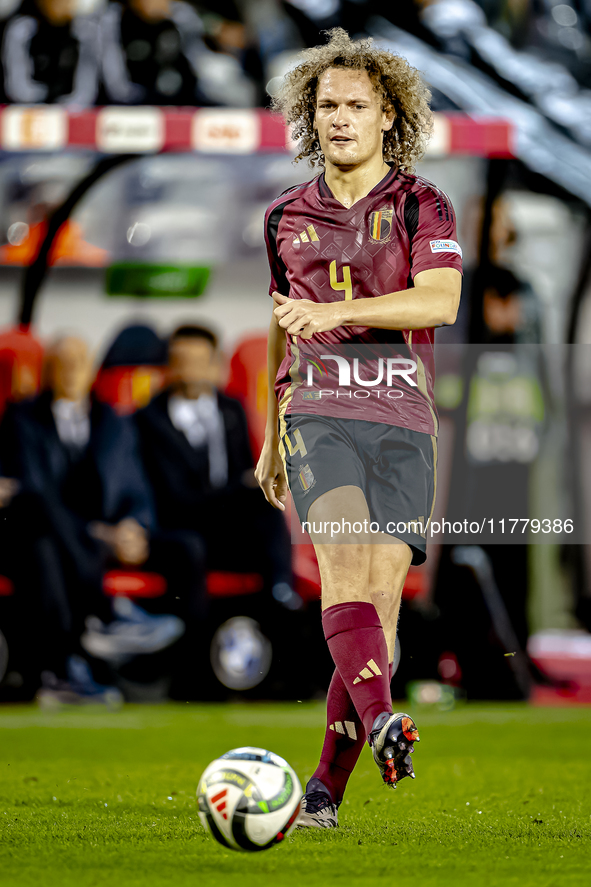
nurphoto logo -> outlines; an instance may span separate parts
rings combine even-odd
[[[360,386],[367,388],[375,387],[380,385],[393,386],[395,377],[401,377],[410,387],[417,387],[417,382],[411,377],[417,372],[417,362],[410,358],[377,358],[377,376],[372,379],[361,378],[359,358],[350,359],[341,355],[327,354],[321,354],[319,360],[307,360],[306,386],[310,387],[314,386],[315,371],[321,376],[328,375],[329,371],[323,362],[328,360],[335,361],[338,371],[338,387],[352,387],[351,375],[353,378],[353,382]],[[375,360],[371,362],[375,364]]]

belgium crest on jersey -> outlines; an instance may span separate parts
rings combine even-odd
[[[393,211],[391,207],[385,207],[371,213],[369,217],[369,229],[370,239],[377,242],[386,242],[390,240],[391,235]]]

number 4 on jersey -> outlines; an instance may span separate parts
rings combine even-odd
[[[350,270],[350,266],[346,265],[343,266],[343,279],[339,281],[337,278],[337,271],[336,260],[333,260],[330,264],[329,270],[330,276],[330,285],[335,290],[345,290],[344,300],[352,300],[352,284]]]

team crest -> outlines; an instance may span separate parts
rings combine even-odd
[[[386,242],[390,240],[392,226],[393,208],[384,208],[373,212],[369,215],[369,229],[370,239],[377,242]]]
[[[308,463],[300,466],[298,477],[301,487],[304,493],[311,489],[315,485],[316,481],[315,477]]]

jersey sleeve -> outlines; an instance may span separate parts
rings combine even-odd
[[[271,297],[275,290],[283,295],[289,295],[289,285],[286,275],[286,268],[280,257],[278,247],[278,229],[283,209],[283,205],[277,206],[273,203],[265,212],[264,232],[270,271],[270,277],[269,294]]]
[[[454,268],[462,273],[462,250],[457,241],[455,212],[448,196],[434,186],[421,188],[408,194],[406,198],[405,211],[405,221],[410,243],[410,262],[412,279],[422,271],[438,268]]]

